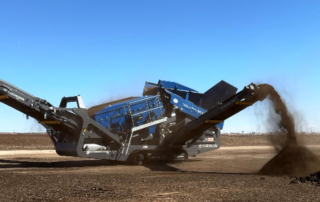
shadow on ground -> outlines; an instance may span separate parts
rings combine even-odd
[[[37,162],[17,160],[10,160],[0,159],[0,169],[21,168],[69,168],[92,167],[113,166],[122,165],[133,166],[127,163],[113,161],[103,160],[90,160],[68,161],[46,162],[41,162],[37,161]],[[170,162],[169,164],[161,163],[149,163],[143,166],[153,171],[171,171],[179,173],[198,174],[216,174],[237,175],[257,175],[257,173],[248,173],[216,172],[193,171],[182,170],[173,166],[183,162]],[[196,160],[187,160],[190,161],[198,161]]]
[[[3,168],[66,168],[71,167],[69,168],[78,167],[101,166],[112,166],[119,165],[116,163],[111,161],[101,160],[91,160],[71,161],[67,161],[47,162],[38,162],[40,161],[34,162],[30,161],[12,160],[6,160],[0,159],[0,169]]]
[[[63,161],[55,161],[51,162],[45,161],[28,161],[24,160],[0,159],[0,169],[3,168],[68,168],[79,167],[106,166],[110,166],[123,165],[132,166],[130,163],[126,162],[113,161],[105,160],[85,160]],[[148,164],[144,166],[154,171],[160,171],[167,170],[174,171],[179,170],[175,168],[166,164],[152,163],[148,163]],[[175,161],[169,163],[173,165],[181,163],[181,161],[179,162],[173,162]],[[187,160],[190,161],[198,161],[196,160]]]

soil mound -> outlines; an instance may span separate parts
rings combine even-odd
[[[285,103],[281,98],[277,91],[271,86],[267,84],[260,85],[262,94],[267,94],[273,105],[270,110],[272,110],[281,117],[280,123],[278,123],[280,133],[279,134],[285,134],[285,139],[283,147],[275,157],[268,162],[260,169],[259,173],[266,175],[291,175],[300,176],[307,175],[314,172],[318,171],[320,168],[320,162],[318,158],[310,151],[305,147],[299,145],[297,141],[294,118],[289,112]],[[281,138],[280,135],[277,137]]]
[[[263,175],[285,175],[304,176],[308,175],[319,170],[320,166],[320,162],[316,155],[315,155],[306,148],[301,146],[285,146],[275,157],[268,162],[260,169],[259,173]]]

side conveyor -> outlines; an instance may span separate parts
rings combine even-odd
[[[73,136],[74,140],[80,142],[82,138],[78,138],[83,133],[84,123],[86,126],[90,125],[100,134],[113,141],[117,144],[120,144],[119,138],[108,130],[104,128],[98,123],[92,119],[88,116],[87,109],[81,108],[66,108],[66,104],[67,100],[73,101],[80,98],[80,96],[66,98],[62,98],[63,107],[55,107],[45,100],[34,96],[3,80],[0,80],[0,102],[1,102],[35,119],[46,128],[48,133],[56,148],[60,146],[57,144],[60,134],[64,133]]]
[[[173,147],[178,146],[176,147],[182,146],[188,141],[196,137],[204,131],[210,128],[215,126],[219,121],[223,121],[246,108],[259,100],[263,100],[268,95],[263,93],[259,92],[259,86],[253,85],[255,84],[251,84],[242,90],[219,105],[209,110],[198,118],[188,123],[183,127],[176,130],[166,137],[158,148],[161,149]]]

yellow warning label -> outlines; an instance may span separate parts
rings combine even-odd
[[[41,123],[43,124],[52,125],[56,124],[60,124],[60,122],[58,121],[42,121]]]
[[[0,95],[0,100],[4,99],[8,99],[10,98],[6,95]]]
[[[250,106],[254,103],[246,102],[238,101],[234,104],[239,105],[250,105]]]
[[[221,120],[206,120],[205,123],[212,123],[216,124],[224,122]]]

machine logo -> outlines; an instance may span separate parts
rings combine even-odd
[[[184,103],[183,102],[183,106],[189,109],[194,111],[199,114],[203,114],[205,113],[195,108]]]
[[[216,144],[199,144],[198,147],[198,149],[205,148],[216,148],[219,146]]]
[[[14,97],[14,98],[18,100],[25,101],[25,99],[18,95],[14,93],[10,92],[8,93]]]
[[[173,101],[174,103],[178,103],[178,99],[174,98]]]

